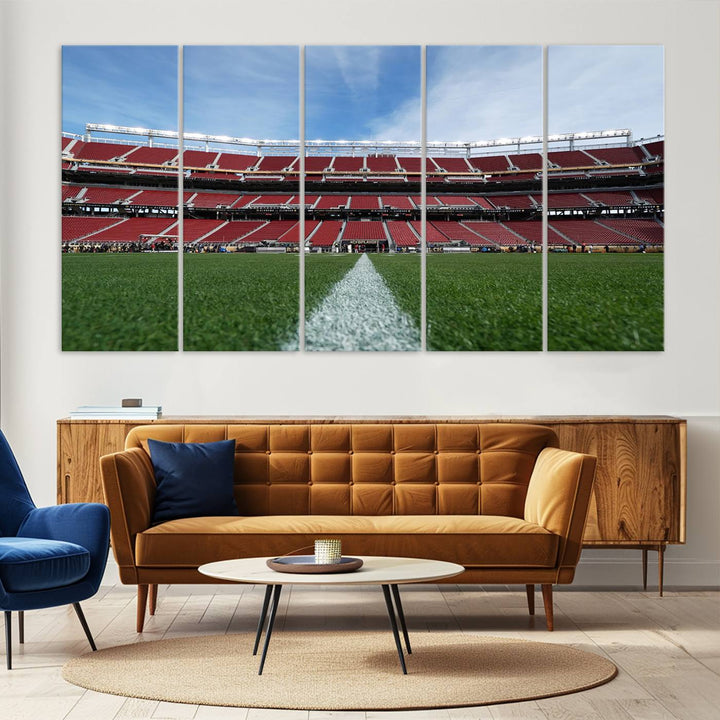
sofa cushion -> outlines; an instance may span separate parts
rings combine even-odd
[[[7,592],[31,592],[63,587],[77,582],[86,576],[90,567],[90,553],[85,547],[72,543],[53,540],[19,537],[0,537],[0,581]]]
[[[148,443],[157,485],[152,520],[153,524],[174,519],[212,515],[239,515],[233,491],[235,440],[229,440],[207,443],[185,443],[165,442],[149,439]]]
[[[455,562],[468,567],[553,567],[557,559],[559,538],[540,526],[517,518],[487,515],[369,516],[342,516],[305,515],[301,516],[201,517],[169,521],[136,535],[136,557],[138,566],[171,568],[194,567],[210,562],[238,557],[275,556],[302,549],[309,550],[317,537],[340,537],[344,555],[371,555],[432,558]]]

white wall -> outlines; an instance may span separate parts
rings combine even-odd
[[[4,117],[0,156],[1,408],[2,427],[11,440],[38,504],[55,502],[55,420],[80,403],[107,404],[131,395],[162,404],[167,414],[637,414],[671,414],[689,418],[689,480],[688,545],[668,551],[666,580],[669,584],[720,585],[720,448],[720,229],[717,209],[720,196],[720,3],[716,0],[635,0],[459,1],[400,0],[248,2],[191,1],[57,2],[50,0],[3,0],[0,31]],[[236,44],[251,41],[259,43],[452,44],[612,43],[663,44],[666,49],[666,351],[661,353],[474,353],[391,355],[387,354],[179,353],[61,353],[60,348],[60,236],[58,137],[60,130],[60,47],[64,44]],[[584,584],[635,583],[639,577],[639,553],[585,552],[577,581]]]

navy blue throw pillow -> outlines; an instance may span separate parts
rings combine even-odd
[[[173,443],[147,439],[157,484],[155,503],[152,520],[153,524],[181,518],[205,516],[226,516],[239,514],[233,493],[235,440],[229,440],[206,443]]]

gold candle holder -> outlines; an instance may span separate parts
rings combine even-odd
[[[315,558],[315,564],[336,564],[340,562],[342,557],[341,543],[341,539],[319,539],[314,542]]]

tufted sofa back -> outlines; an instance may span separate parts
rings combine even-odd
[[[192,424],[184,425],[156,424],[133,428],[126,438],[126,449],[141,448],[148,452],[147,438],[170,442],[206,442],[235,439],[235,496],[242,515],[412,515],[435,514],[466,515],[481,514],[523,517],[527,485],[540,450],[559,445],[554,431],[543,426],[508,423],[468,424],[387,423],[369,424]]]

